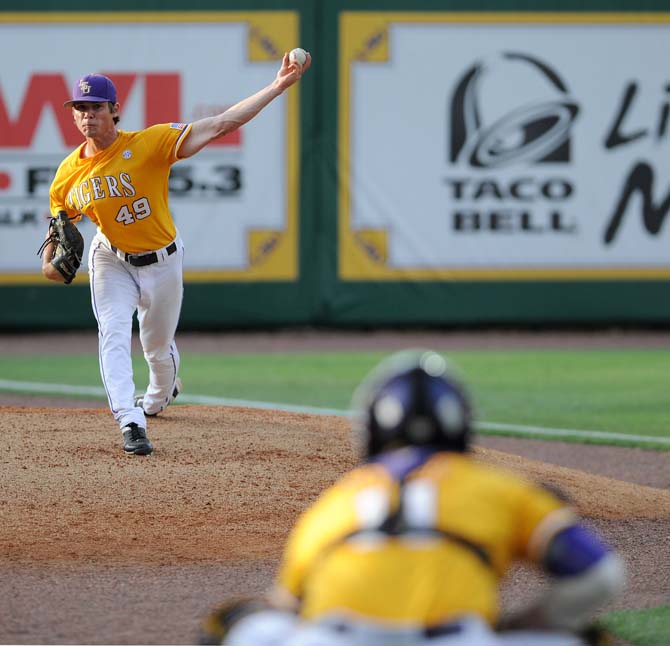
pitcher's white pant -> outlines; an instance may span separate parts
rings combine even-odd
[[[427,635],[424,631],[410,628],[393,630],[363,622],[335,619],[312,623],[300,622],[295,615],[278,611],[266,610],[246,616],[233,626],[223,643],[227,646],[584,646],[584,642],[572,634],[554,633],[535,631],[518,631],[503,633],[494,633],[485,622],[475,616],[467,617],[451,625],[453,629],[445,628],[444,634]]]
[[[132,422],[146,428],[144,409],[151,413],[161,411],[170,400],[179,368],[179,355],[174,340],[183,297],[183,243],[177,236],[177,251],[170,255],[161,250],[158,263],[142,267],[136,267],[119,258],[111,249],[110,243],[102,233],[98,232],[91,242],[88,259],[92,305],[99,331],[99,360],[102,379],[112,413],[122,428]],[[135,392],[131,354],[132,316],[137,311],[141,344],[150,372],[149,386],[143,399],[144,410],[134,405]]]

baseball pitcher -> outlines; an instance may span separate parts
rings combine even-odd
[[[100,74],[88,74],[75,83],[70,100],[65,103],[85,141],[60,164],[50,190],[50,207],[53,218],[42,249],[42,272],[47,279],[70,284],[82,260],[83,241],[74,224],[85,215],[98,227],[88,253],[92,307],[98,325],[100,370],[109,405],[123,435],[123,448],[127,454],[148,455],[154,451],[146,432],[146,417],[158,414],[167,407],[182,388],[178,375],[180,359],[174,339],[181,307],[183,290],[183,244],[170,214],[168,202],[168,179],[172,163],[193,156],[210,143],[244,125],[300,78],[311,65],[311,56],[306,52],[304,64],[285,53],[274,82],[220,114],[190,123],[164,123],[134,133],[118,129],[121,108],[113,81]],[[137,312],[141,345],[150,370],[149,385],[143,397],[135,398],[131,359],[132,317]]]

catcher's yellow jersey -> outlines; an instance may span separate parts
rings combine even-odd
[[[289,539],[278,576],[278,588],[301,600],[303,617],[313,619],[334,612],[360,616],[394,625],[407,624],[426,626],[436,625],[473,612],[494,623],[498,615],[498,582],[514,558],[541,560],[547,542],[558,530],[577,522],[572,511],[550,492],[514,476],[485,466],[462,454],[438,452],[410,474],[402,488],[385,467],[374,462],[358,468],[327,490],[300,518]]]
[[[50,190],[50,209],[53,216],[63,209],[71,218],[83,213],[93,221],[114,246],[128,253],[139,253],[164,248],[176,237],[176,230],[168,208],[168,179],[170,166],[178,160],[179,147],[190,130],[190,124],[173,123],[156,125],[137,132],[120,131],[115,142],[106,149],[89,158],[81,158],[84,143],[63,160],[57,171]]]

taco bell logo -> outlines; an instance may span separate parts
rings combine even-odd
[[[573,235],[578,232],[578,224],[571,207],[576,189],[573,179],[564,173],[557,173],[556,164],[568,165],[571,157],[571,131],[579,110],[564,81],[547,63],[529,55],[516,52],[502,52],[488,59],[478,61],[471,65],[456,82],[450,101],[448,159],[452,167],[467,171],[463,174],[445,176],[443,182],[447,189],[450,228],[454,235],[469,236],[485,232],[492,233],[528,235],[546,234]],[[520,167],[535,166],[535,172],[520,171]]]
[[[448,156],[451,163],[468,165],[475,168],[494,169],[520,164],[565,163],[570,162],[570,136],[579,108],[559,74],[543,61],[529,55],[516,52],[502,52],[491,58],[475,62],[458,81],[451,98],[450,115],[450,141],[448,145]]]

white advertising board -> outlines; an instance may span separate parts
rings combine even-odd
[[[39,281],[39,261],[35,254],[47,230],[49,184],[60,161],[82,141],[69,109],[62,107],[78,77],[94,72],[107,74],[116,82],[121,106],[120,129],[138,130],[155,123],[192,121],[221,111],[273,81],[283,53],[296,45],[300,22],[295,12],[217,12],[177,14],[13,14],[0,17],[0,281],[6,283]],[[185,275],[187,280],[293,280],[297,278],[298,89],[293,87],[254,119],[252,123],[201,151],[196,157],[174,164],[170,184],[170,210],[186,246]],[[79,226],[88,242],[94,234],[94,225],[85,217]]]
[[[339,211],[339,276],[346,280],[496,279],[670,278],[670,135],[670,75],[667,64],[670,24],[668,15],[548,14],[349,13],[340,16]]]

